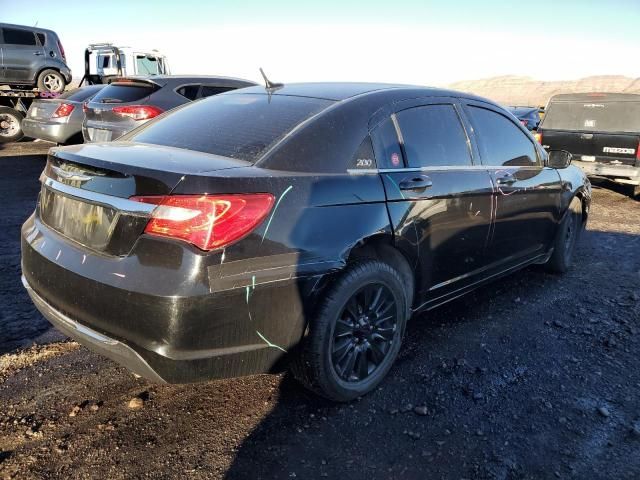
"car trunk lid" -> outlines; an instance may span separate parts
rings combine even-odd
[[[640,141],[640,135],[607,133],[599,132],[575,132],[571,131],[542,129],[538,132],[542,134],[542,145],[549,150],[566,150],[572,153],[578,161],[597,162],[608,164],[635,165],[638,157],[638,149]]]
[[[63,102],[62,100],[52,99],[45,100],[38,100],[33,102],[29,109],[27,113],[27,118],[34,120],[47,120],[51,119],[54,113],[57,109],[62,103],[67,103],[74,104],[74,107],[78,107],[72,102]]]
[[[140,79],[120,79],[113,82],[95,95],[86,105],[84,111],[87,120],[110,122],[124,121],[123,117],[113,112],[114,107],[137,104],[145,104],[148,100],[151,94],[158,90],[162,86],[152,80]]]
[[[108,145],[84,145],[51,150],[42,178],[42,187],[37,217],[47,226],[71,241],[93,251],[115,256],[123,256],[129,252],[144,229],[155,206],[142,203],[129,199],[134,196],[168,195],[186,175],[249,166],[249,162],[173,148],[123,142],[115,142]]]

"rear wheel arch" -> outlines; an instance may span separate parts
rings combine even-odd
[[[381,261],[390,265],[400,273],[406,286],[407,302],[408,308],[411,309],[416,298],[416,286],[418,283],[415,270],[411,267],[411,261],[406,257],[404,253],[393,245],[393,237],[385,235],[377,235],[363,240],[353,247],[349,252],[347,256],[347,264],[353,263],[367,259],[372,259]]]
[[[32,83],[36,86],[38,79],[42,73],[46,70],[53,70],[61,74],[62,76],[62,73],[59,68],[55,67],[43,66],[41,68],[36,71],[35,75],[32,79]]]

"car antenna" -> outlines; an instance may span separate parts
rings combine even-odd
[[[267,77],[262,68],[260,67],[259,69],[262,76],[265,82],[265,89],[270,93],[276,90],[284,87],[284,84],[271,82]]]

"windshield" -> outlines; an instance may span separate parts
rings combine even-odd
[[[144,143],[175,147],[204,152],[254,162],[300,123],[331,105],[332,101],[314,98],[260,94],[223,94],[192,103],[136,131],[128,140]]]
[[[589,101],[585,102],[552,102],[546,112],[543,122],[542,128],[548,129],[609,132],[626,132],[635,133],[640,132],[640,102],[620,101],[615,102]]]
[[[154,56],[150,56],[136,55],[136,66],[138,75],[156,75],[160,73],[159,64],[158,60]]]

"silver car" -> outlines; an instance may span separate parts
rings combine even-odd
[[[53,99],[40,99],[33,102],[22,122],[22,128],[25,135],[34,138],[61,144],[83,143],[82,126],[84,118],[83,103],[98,93],[106,85],[90,85],[69,91]]]
[[[189,102],[237,89],[257,85],[253,82],[234,78],[211,76],[154,75],[147,77],[128,77],[115,79],[103,90],[93,97],[86,105],[83,132],[85,142],[100,142],[114,140],[162,113]]]

